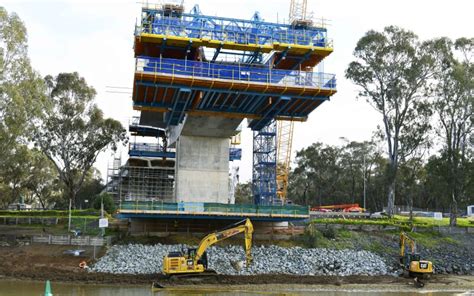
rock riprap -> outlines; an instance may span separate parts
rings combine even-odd
[[[209,268],[214,270],[220,274],[234,275],[275,274],[316,275],[335,275],[339,276],[358,275],[381,275],[390,274],[391,270],[379,256],[367,251],[320,249],[307,249],[298,247],[286,248],[275,246],[254,246],[252,250],[253,262],[248,268],[244,267],[239,270],[236,263],[245,261],[245,253],[242,246],[227,246],[223,247],[212,247],[208,249]],[[90,271],[119,274],[148,274],[161,273],[163,257],[170,251],[177,251],[188,248],[184,245],[151,245],[132,244],[128,245],[115,245],[107,251],[106,255],[101,258],[91,267]]]

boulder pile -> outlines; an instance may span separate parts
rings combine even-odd
[[[252,250],[253,262],[249,267],[245,267],[245,253],[242,246],[210,247],[208,251],[209,268],[220,274],[233,275],[276,274],[313,275],[334,275],[338,276],[359,275],[385,275],[394,272],[385,263],[381,257],[368,251],[322,249],[322,248],[307,249],[299,247],[286,248],[273,246],[254,246]],[[161,272],[163,257],[171,251],[178,251],[188,248],[184,245],[149,245],[131,244],[113,246],[98,262],[91,267],[90,271],[120,274],[152,274]]]

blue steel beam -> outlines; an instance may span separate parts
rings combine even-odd
[[[144,98],[145,101],[147,99],[148,87],[145,87]]]
[[[315,50],[312,49],[308,50],[304,56],[300,58],[300,59],[291,69],[291,70],[295,70],[304,62],[309,58],[314,51]]]
[[[218,112],[243,114],[256,115],[262,115],[261,110],[263,106],[262,104],[270,97],[266,96],[258,96],[251,94],[240,95],[245,98],[240,101],[253,101],[249,107],[241,108],[229,108],[229,106],[221,105],[206,108],[202,107],[196,108],[192,110],[198,110]],[[323,101],[327,100],[327,97],[319,97],[312,100],[307,100],[299,101],[300,106],[292,111],[291,111],[290,107],[297,103],[296,102],[283,106],[276,116],[285,116],[297,118],[305,118],[308,114],[303,112],[304,108],[308,107],[308,103],[319,101]],[[167,103],[145,102],[134,102],[134,106],[147,107],[164,108],[173,109],[175,101],[171,103]],[[229,92],[217,92],[221,95],[229,95]],[[183,111],[185,112],[190,110],[190,106],[186,105],[186,109]],[[254,97],[253,99],[249,99],[244,97]],[[265,107],[262,111],[268,111]]]
[[[166,122],[166,126],[169,126],[171,122],[172,118],[172,114],[174,113],[176,109],[178,104],[178,100],[177,99],[179,96],[180,90],[182,89],[176,88],[174,94],[173,93],[172,104],[173,104],[171,110],[165,114]]]
[[[280,55],[279,57],[274,63],[273,67],[277,67],[280,63],[281,61],[285,60],[288,52],[291,47],[287,47]]]
[[[253,100],[258,96],[256,95],[248,95],[245,101],[245,104],[238,109],[240,109],[244,111],[248,108],[251,103],[252,105]]]
[[[154,102],[155,104],[157,95],[158,89],[158,87],[154,87],[153,98],[152,102]]]
[[[167,125],[177,125],[181,122],[184,117],[184,115],[192,93],[191,89],[187,88],[182,88],[177,91],[178,95],[175,99],[174,105],[170,113],[169,112],[169,117],[167,120]]]
[[[237,213],[232,216],[216,216],[215,214],[211,215],[197,215],[194,213],[167,214],[155,213],[151,214],[135,213],[120,213],[116,215],[120,219],[127,219],[131,218],[140,219],[170,219],[174,220],[189,219],[210,220],[214,221],[219,220],[229,220],[240,221],[246,217],[246,213],[241,214]],[[267,217],[251,217],[252,221],[272,222],[289,221],[299,221],[307,219],[307,217],[296,217],[291,215],[283,217],[271,217],[270,215]]]
[[[223,46],[223,43],[221,43],[220,47],[219,47],[215,50],[214,55],[212,59],[212,63],[213,61],[214,63],[217,58]]]
[[[189,93],[187,97],[184,105],[182,110],[181,111],[178,119],[177,124],[181,123],[183,120],[185,115],[185,111],[186,111],[192,98],[194,93],[190,90],[189,89]]]
[[[144,157],[163,158],[175,158],[175,152],[152,151],[145,151],[133,150],[129,150],[129,156],[136,157]]]
[[[142,86],[156,86],[174,88],[180,88],[187,87],[186,85],[182,85],[176,83],[172,85],[163,83],[156,82],[156,83],[152,82],[142,81],[137,80],[136,83]],[[216,92],[227,93],[231,92],[235,94],[237,91],[233,90],[229,90],[224,88],[212,88],[212,89],[204,87],[192,86],[191,88],[194,90],[198,90],[208,92]],[[273,96],[277,97],[282,95],[280,93],[270,92],[265,92],[265,93],[253,91],[239,90],[238,93],[250,95],[256,95]],[[290,95],[290,97],[294,99],[313,100],[325,100],[328,98],[325,96],[314,96]],[[201,99],[201,103],[203,102]]]
[[[166,46],[167,40],[168,39],[164,38],[162,44],[161,42],[160,53],[161,55],[164,54],[165,50],[166,50]]]
[[[291,102],[291,98],[284,96],[280,97],[278,97],[278,98],[274,105],[268,110],[266,112],[263,116],[263,118],[259,120],[255,120],[250,123],[249,126],[252,130],[259,130],[265,126],[272,120],[277,116],[278,116],[281,110],[282,110]],[[278,105],[282,105],[278,107],[277,108]],[[279,103],[281,102],[282,104]]]

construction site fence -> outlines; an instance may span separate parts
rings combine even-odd
[[[336,89],[336,79],[334,74],[305,71],[272,69],[268,67],[257,67],[246,64],[225,64],[178,59],[166,58],[155,58],[144,56],[136,57],[136,72],[145,72],[167,74],[173,77],[177,75],[197,78],[219,79],[240,82],[251,82],[289,86],[302,86],[314,88]]]
[[[45,235],[41,236],[31,236],[31,243],[40,243],[56,245],[68,245],[89,246],[102,246],[111,244],[111,237],[100,237],[82,236],[76,237],[69,235]]]
[[[41,225],[48,226],[61,225],[66,228],[69,222],[68,217],[7,217],[0,217],[0,225]],[[100,233],[100,229],[98,223],[98,218],[80,217],[71,217],[71,230],[81,231],[81,233],[85,234],[96,235]]]
[[[309,215],[309,208],[307,207],[295,205],[258,205],[210,203],[195,203],[191,202],[169,203],[154,201],[122,201],[118,207],[122,210],[149,211],[167,211],[180,212],[217,213],[255,214],[270,214],[293,215]]]
[[[155,14],[152,19],[142,18],[142,25],[136,25],[135,31],[135,35],[139,37],[141,33],[188,38],[216,40],[217,41],[241,44],[264,45],[271,45],[275,43],[293,44],[307,46],[315,46],[327,48],[332,46],[332,42],[327,37],[327,30],[323,28],[294,29],[289,26],[273,23],[266,23],[249,21],[238,19],[230,19],[199,15],[185,15],[181,18],[172,17]],[[321,21],[319,25],[323,25],[325,21]]]

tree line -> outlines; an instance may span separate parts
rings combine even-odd
[[[55,76],[49,75],[42,77],[32,68],[28,55],[27,30],[20,18],[14,13],[9,14],[4,7],[0,7],[0,186],[0,205],[4,208],[13,203],[29,203],[36,201],[44,208],[54,206],[64,209],[70,203],[75,207],[82,207],[87,198],[92,203],[91,198],[102,190],[103,186],[100,176],[93,166],[99,153],[109,148],[115,149],[119,143],[126,140],[126,131],[118,121],[104,117],[103,113],[94,102],[96,91],[77,73],[60,73]]]
[[[288,196],[294,203],[315,206],[337,204],[357,203],[363,207],[365,197],[365,208],[370,211],[382,211],[387,205],[388,185],[390,181],[388,177],[389,161],[381,147],[372,141],[366,142],[354,142],[344,141],[343,145],[327,145],[318,142],[297,152],[295,166],[290,175]],[[412,207],[445,212],[449,212],[451,207],[451,191],[449,187],[446,168],[448,164],[445,154],[435,154],[426,158],[413,158],[400,164],[395,190],[397,192],[395,204],[406,209]],[[474,160],[472,156],[465,164],[464,170],[466,174],[464,181],[465,194],[458,200],[460,208],[464,209],[473,202],[474,188],[474,182],[470,176],[474,175]]]
[[[455,226],[459,208],[474,203],[473,138],[474,72],[473,58],[474,50],[474,38],[460,38],[454,41],[444,37],[422,41],[412,32],[390,25],[381,32],[370,30],[359,40],[354,50],[354,59],[347,68],[345,76],[359,88],[358,96],[365,99],[380,115],[381,121],[372,140],[367,142],[351,142],[347,140],[345,145],[335,146],[316,143],[298,152],[289,180],[289,198],[306,205],[316,205],[355,202],[362,203],[364,176],[367,208],[380,211],[385,205],[389,217],[395,213],[395,205],[415,206],[450,212],[451,224]],[[248,185],[241,185],[238,193],[248,193]],[[237,200],[243,199],[238,195]]]

